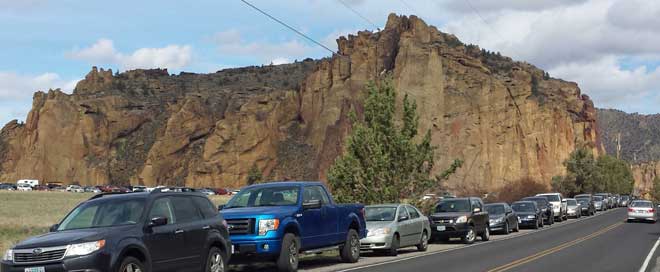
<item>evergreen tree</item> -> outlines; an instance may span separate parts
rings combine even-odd
[[[262,182],[263,180],[262,172],[261,172],[255,162],[248,172],[247,183],[249,185],[251,185]]]

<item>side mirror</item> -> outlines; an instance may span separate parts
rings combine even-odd
[[[475,207],[473,210],[474,213],[478,213],[482,211],[481,210],[479,207]]]
[[[303,210],[315,209],[319,209],[323,206],[322,205],[320,200],[311,200],[304,202],[302,206],[303,206]]]
[[[59,224],[55,224],[53,225],[49,228],[49,232],[56,232],[59,227]]]
[[[154,227],[166,225],[168,224],[168,218],[166,217],[155,217],[157,218],[152,218],[149,224],[148,223],[148,227]]]
[[[405,215],[401,216],[398,218],[399,223],[400,222],[405,221],[409,219],[409,217]]]
[[[505,214],[508,215],[514,213],[511,211],[506,211]]]
[[[224,204],[220,204],[222,205],[218,205],[218,210],[223,210],[225,206]]]

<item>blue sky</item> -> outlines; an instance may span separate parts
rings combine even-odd
[[[171,73],[183,71],[206,73],[229,67],[287,62],[308,57],[317,58],[328,56],[328,52],[306,41],[243,4],[240,0],[190,1],[96,1],[0,0],[0,24],[3,28],[0,44],[0,124],[16,118],[23,121],[29,110],[33,91],[60,87],[69,93],[75,85],[94,65],[115,71],[137,68],[168,68]],[[504,0],[498,1],[482,0],[341,0],[379,26],[384,25],[388,13],[415,14],[444,31],[456,34],[461,40],[529,62],[549,71],[552,76],[578,82],[583,90],[593,98],[597,106],[622,109],[629,112],[658,113],[660,73],[657,69],[660,63],[660,5],[654,1],[632,0]],[[374,27],[354,14],[337,0],[306,0],[288,1],[250,0],[254,4],[334,49],[337,36]]]

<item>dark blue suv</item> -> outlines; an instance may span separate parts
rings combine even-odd
[[[159,190],[149,193],[102,194],[97,195],[77,206],[62,221],[51,228],[51,232],[22,241],[5,253],[0,266],[1,272],[11,272],[104,271],[113,272],[178,271],[185,270],[223,272],[231,255],[231,246],[225,221],[207,197],[199,193],[189,192],[174,192],[164,193]]]

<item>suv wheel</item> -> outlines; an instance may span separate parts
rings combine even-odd
[[[468,226],[468,228],[467,232],[462,238],[463,243],[468,244],[473,244],[476,238],[476,234],[473,226]]]
[[[508,220],[507,222],[505,222],[503,233],[506,235],[510,234],[511,230],[509,226]]]
[[[359,260],[360,254],[360,243],[359,239],[358,234],[355,229],[350,229],[347,235],[346,241],[344,245],[340,249],[340,255],[343,262],[351,263],[355,263]]]
[[[421,252],[427,251],[428,247],[428,243],[429,241],[427,233],[425,229],[422,234],[421,240],[419,245],[418,243],[417,247],[418,251],[423,251]]]
[[[125,257],[120,266],[119,272],[144,272],[145,270],[143,264],[137,259],[133,257],[127,256],[129,257]]]
[[[226,264],[221,251],[216,247],[212,247],[209,251],[207,261],[206,268],[205,272],[224,272]]]
[[[389,250],[387,251],[387,255],[390,256],[397,256],[400,243],[399,237],[398,234],[394,234],[392,240]]]
[[[490,237],[490,232],[488,227],[486,227],[484,231],[481,235],[482,242],[483,241],[489,241]]]
[[[300,243],[298,238],[292,233],[286,233],[283,239],[281,251],[279,256],[277,260],[277,266],[279,271],[287,272],[291,271],[297,271],[299,262],[298,257],[300,246],[299,248]]]

